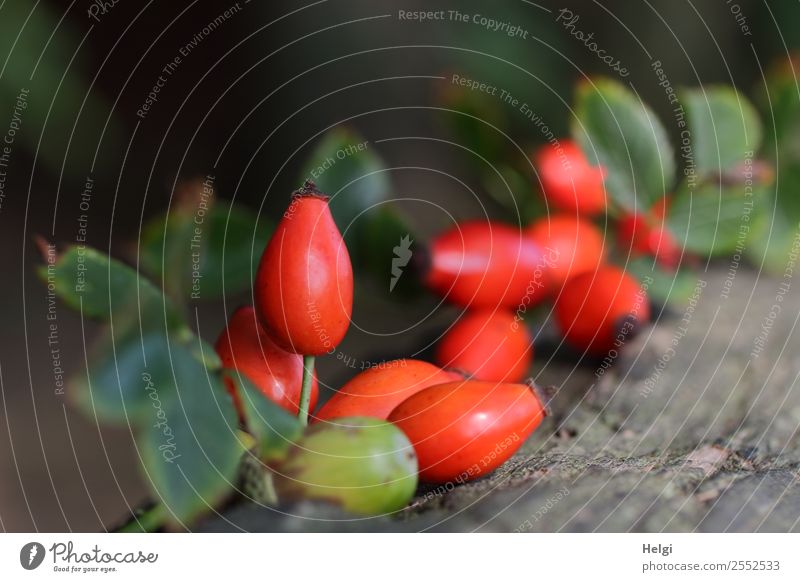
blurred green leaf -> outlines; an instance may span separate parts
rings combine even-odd
[[[140,261],[143,269],[152,276],[164,282],[165,287],[172,296],[187,299],[215,299],[227,294],[238,294],[250,288],[262,253],[274,228],[267,220],[259,220],[257,214],[240,205],[224,203],[220,199],[200,217],[188,206],[178,206],[168,215],[162,215],[152,220],[143,231],[140,248]]]
[[[618,204],[628,210],[648,208],[672,189],[675,172],[675,162],[672,149],[663,126],[650,109],[630,90],[618,82],[604,78],[596,78],[591,82],[580,83],[577,91],[576,120],[573,124],[573,135],[592,164],[604,166],[606,173],[605,183],[611,197]]]
[[[17,106],[19,96],[27,92],[26,106],[21,111],[21,129],[15,138],[31,152],[35,152],[40,161],[53,173],[62,173],[83,180],[92,166],[100,172],[113,165],[108,161],[120,153],[118,147],[127,137],[119,117],[112,112],[112,102],[90,87],[89,76],[81,71],[82,59],[77,58],[86,28],[75,29],[73,18],[62,19],[61,9],[52,4],[25,0],[5,0],[0,5],[0,54],[4,55],[3,73],[0,77],[0,103],[8,104],[9,109],[3,108],[3,115],[11,116],[11,110]],[[97,148],[102,135],[103,143],[111,146]]]
[[[267,461],[279,456],[294,442],[302,435],[303,427],[297,418],[266,397],[243,375],[234,370],[225,370],[225,376],[237,385],[248,431],[258,440],[259,454],[261,459]]]
[[[684,306],[694,293],[699,281],[695,273],[683,268],[676,270],[668,270],[658,265],[652,257],[638,257],[626,263],[625,268],[631,275],[637,277],[642,283],[647,285],[647,295],[654,302],[660,304],[668,304],[678,307]]]
[[[795,78],[797,70],[797,56],[792,59],[786,59],[771,68],[766,78],[766,90],[762,93],[760,101],[768,122],[765,127],[766,138],[764,155],[774,163],[776,168],[774,186],[758,201],[746,252],[749,259],[756,266],[776,275],[782,275],[789,264],[795,260],[800,242],[800,169],[800,93]]]
[[[515,223],[519,221],[522,225],[526,225],[536,218],[547,215],[547,209],[542,194],[535,189],[533,181],[517,170],[507,164],[502,164],[495,167],[497,172],[491,171],[485,172],[483,183],[484,187],[494,200],[504,207],[509,221]]]
[[[164,321],[170,331],[185,333],[188,329],[181,313],[167,297],[147,279],[141,276],[133,269],[93,248],[75,245],[69,247],[51,264],[39,266],[38,273],[43,282],[53,286],[55,293],[70,307],[89,317],[105,321],[118,317],[125,318],[132,312],[141,316],[141,325],[145,328],[160,326]]]
[[[156,499],[160,499],[174,515],[174,520],[180,523],[188,523],[218,504],[231,489],[236,480],[240,459],[246,448],[237,433],[237,415],[231,400],[224,389],[221,373],[209,374],[205,367],[184,346],[172,345],[168,357],[148,362],[147,372],[157,401],[151,396],[152,404],[151,417],[148,422],[142,422],[136,436],[136,441],[149,485]]]
[[[780,162],[781,171],[788,164],[794,165],[800,161],[800,89],[795,79],[800,61],[796,55],[793,59],[787,59],[770,68],[766,81],[766,90],[761,92],[760,101],[764,114],[764,118],[769,121],[765,124],[765,155],[774,161]]]
[[[725,255],[745,246],[755,203],[761,192],[754,189],[751,196],[746,195],[744,186],[723,186],[707,184],[695,190],[683,186],[674,196],[669,206],[667,217],[667,224],[677,243],[687,251],[705,256]]]
[[[710,177],[715,178],[743,164],[746,159],[752,158],[760,146],[762,137],[762,127],[758,114],[748,99],[731,87],[721,86],[708,86],[701,89],[682,90],[680,94],[681,100],[687,112],[688,126],[691,132],[692,150],[697,173],[701,178]]]
[[[492,96],[451,83],[452,77],[448,77],[448,83],[438,95],[438,102],[449,111],[444,117],[448,126],[453,133],[457,144],[464,148],[463,157],[470,165],[485,164],[480,158],[493,165],[508,159],[509,142],[503,134],[508,132],[508,119],[497,97]]]
[[[399,213],[389,206],[383,205],[369,213],[359,229],[359,237],[352,249],[351,256],[354,263],[386,289],[387,293],[403,298],[416,296],[421,290],[418,279],[411,271],[414,253],[419,252],[420,244],[414,231]]]
[[[777,199],[777,190],[773,189],[765,195],[757,208],[752,225],[746,253],[751,263],[774,275],[783,275],[790,263],[796,262],[800,246],[800,213],[795,209],[787,209],[785,204]],[[787,188],[790,182],[800,187],[800,176],[790,181],[784,172],[778,176],[777,188]]]
[[[347,128],[337,127],[325,134],[313,151],[304,169],[302,181],[312,180],[320,191],[330,196],[329,205],[335,221],[344,234],[349,249],[350,243],[357,238],[360,223],[371,208],[386,200],[391,195],[391,185],[383,161],[375,151],[374,146],[352,130]]]

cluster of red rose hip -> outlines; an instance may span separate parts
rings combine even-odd
[[[247,377],[265,396],[306,422],[310,414],[315,429],[321,425],[364,426],[357,420],[365,417],[391,423],[403,431],[416,456],[419,479],[429,483],[461,482],[485,475],[510,458],[546,415],[544,399],[532,383],[522,383],[532,359],[533,344],[523,318],[527,309],[548,299],[554,300],[556,321],[568,343],[593,355],[607,351],[613,344],[622,324],[649,319],[648,305],[638,282],[616,267],[605,264],[604,236],[588,218],[606,209],[602,169],[590,166],[578,148],[567,142],[559,147],[547,146],[535,156],[547,202],[561,213],[543,218],[523,230],[491,221],[462,223],[434,239],[428,250],[429,259],[424,277],[428,287],[467,311],[437,345],[437,364],[407,359],[386,362],[356,375],[317,411],[318,383],[313,371],[313,357],[333,353],[348,329],[352,310],[353,274],[347,249],[329,210],[327,198],[309,182],[294,195],[262,257],[255,282],[254,305],[235,311],[215,346],[225,366]],[[654,215],[633,216],[628,235],[632,248],[662,256]],[[227,385],[241,415],[243,410],[236,384]]]
[[[468,310],[446,333],[437,346],[436,356],[438,364],[460,370],[480,380],[517,382],[526,377],[533,358],[533,341],[522,319],[531,307],[552,300],[554,321],[568,344],[580,352],[600,357],[632,336],[636,322],[647,322],[650,313],[645,290],[634,277],[607,262],[608,246],[601,230],[591,220],[606,210],[603,168],[592,166],[574,142],[562,142],[559,146],[548,145],[539,150],[534,158],[550,213],[522,229],[491,221],[472,221],[458,224],[434,240],[430,247],[430,266],[426,278],[428,286],[455,304]],[[622,215],[617,224],[618,247],[630,250],[631,255],[652,255],[664,266],[675,266],[680,258],[680,249],[664,226],[663,203],[648,212]]]

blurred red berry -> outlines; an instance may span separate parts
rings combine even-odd
[[[570,140],[559,141],[558,145],[548,144],[540,148],[534,155],[534,164],[539,174],[544,195],[549,203],[557,209],[588,215],[595,215],[603,212],[606,207],[606,197],[604,185],[604,171],[602,167],[592,166],[578,145]]]
[[[465,315],[448,330],[438,344],[436,352],[436,360],[442,366],[461,370],[471,375],[475,380],[518,382],[526,377],[533,358],[533,346],[532,339],[524,323],[513,314],[505,311],[479,310]]]
[[[617,240],[622,254],[630,253],[632,256],[643,255],[653,256],[663,267],[675,268],[679,265],[681,258],[681,248],[665,224],[664,215],[664,203],[657,203],[649,213],[624,214],[619,220],[617,226]]]
[[[638,325],[648,321],[650,314],[646,293],[637,280],[615,266],[603,266],[598,271],[582,274],[568,281],[555,304],[555,320],[567,342],[578,350],[586,351],[594,355],[602,355],[621,345],[638,331]]]
[[[544,300],[544,293],[533,282],[536,273],[543,268],[544,262],[540,247],[529,237],[524,235],[519,229],[492,221],[468,221],[457,225],[435,238],[430,245],[430,266],[425,278],[428,286],[449,301],[458,305],[474,308],[494,308],[501,306],[517,309],[523,300],[531,306]]]
[[[557,295],[566,281],[577,275],[596,270],[606,257],[603,233],[590,221],[566,214],[538,219],[529,227],[527,232],[542,249],[547,265],[543,278],[547,291],[553,296]]]

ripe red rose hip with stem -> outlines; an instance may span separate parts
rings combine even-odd
[[[312,182],[307,181],[301,189],[293,194],[291,202],[278,225],[262,256],[257,273],[254,291],[255,307],[265,330],[282,348],[304,356],[304,370],[299,411],[299,417],[303,424],[307,422],[315,356],[332,352],[344,336],[349,326],[352,311],[353,291],[353,273],[349,255],[340,231],[334,221],[328,205],[328,197],[320,192]]]

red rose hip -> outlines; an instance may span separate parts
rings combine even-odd
[[[639,324],[648,321],[650,313],[646,293],[637,280],[615,266],[605,266],[595,272],[586,273],[568,281],[555,304],[555,320],[567,342],[577,349],[599,356],[620,345],[635,335]]]
[[[418,458],[420,479],[429,483],[462,482],[486,475],[507,460],[539,425],[546,414],[545,408],[537,393],[528,385],[474,381],[465,381],[437,385],[421,391],[401,403],[389,416],[389,421],[397,425],[406,435],[413,445]]]
[[[303,356],[288,352],[279,347],[260,326],[254,309],[248,306],[237,309],[232,315],[227,326],[218,339],[215,346],[224,367],[238,371],[257,387],[265,396],[293,414],[297,414],[299,409],[301,384],[303,372]],[[226,388],[232,395],[241,418],[242,408],[238,391],[234,385],[235,374],[232,378],[226,378]],[[314,377],[311,394],[311,408],[315,405],[318,395],[318,383]]]
[[[436,351],[436,360],[439,365],[465,371],[475,380],[518,382],[525,378],[533,358],[533,342],[524,323],[513,314],[505,311],[480,310],[466,314],[448,330],[439,342]]]
[[[556,296],[567,280],[582,273],[596,270],[605,258],[605,247],[603,233],[590,221],[566,214],[561,214],[550,217],[544,217],[532,223],[527,232],[542,249],[547,260],[547,267],[543,273],[542,279],[549,294]]]
[[[314,417],[319,421],[327,421],[338,418],[357,416],[376,418],[385,420],[391,411],[404,400],[417,392],[434,385],[463,379],[463,375],[445,370],[427,362],[410,359],[402,359],[383,363],[360,373],[350,380],[329,400],[321,408]]]
[[[543,293],[531,283],[534,273],[542,268],[543,262],[542,252],[534,241],[521,233],[519,229],[491,221],[468,221],[453,227],[436,238],[430,245],[430,266],[426,276],[427,286],[456,305],[474,308],[506,306],[515,310],[527,294],[531,304],[539,303],[543,298]]]
[[[327,197],[318,192],[312,183],[307,182],[304,188],[294,194],[291,203],[277,227],[261,259],[254,288],[255,305],[262,323],[267,331],[279,345],[291,352],[311,356],[332,352],[344,336],[349,326],[352,309],[353,277],[348,250],[329,210]]]
[[[603,212],[606,207],[606,198],[604,184],[604,170],[598,166],[592,166],[578,145],[572,141],[564,140],[557,146],[548,144],[540,148],[534,155],[534,164],[538,171],[544,195],[548,202],[557,209],[587,215],[595,215]]]

